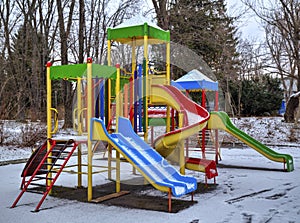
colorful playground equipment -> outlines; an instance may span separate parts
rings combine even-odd
[[[32,154],[23,171],[22,191],[11,207],[15,207],[24,193],[32,186],[41,186],[40,180],[45,183],[46,188],[42,198],[34,211],[38,211],[46,196],[50,193],[53,186],[60,173],[68,169],[67,163],[74,151],[77,150],[77,164],[71,166],[77,168],[78,187],[82,187],[82,175],[87,173],[87,201],[98,201],[93,195],[93,175],[101,171],[94,171],[93,158],[93,146],[99,141],[107,142],[108,160],[104,171],[108,172],[108,179],[112,179],[111,171],[116,171],[116,194],[121,193],[120,174],[121,155],[155,188],[168,193],[169,200],[168,204],[170,212],[172,195],[177,197],[194,192],[197,188],[197,179],[190,176],[185,176],[185,169],[203,172],[206,179],[215,179],[218,174],[216,164],[219,156],[218,133],[219,129],[227,131],[272,160],[285,163],[288,171],[293,171],[293,161],[291,156],[274,153],[234,127],[224,113],[218,111],[218,86],[216,81],[194,79],[189,84],[182,80],[171,84],[170,77],[170,33],[148,23],[126,26],[119,26],[108,30],[108,65],[94,64],[91,58],[87,58],[87,63],[81,64],[58,66],[47,65],[47,141]],[[52,80],[63,79],[76,83],[77,97],[77,104],[73,111],[74,127],[77,131],[77,136],[70,136],[62,138],[57,136],[58,125],[57,118],[57,109],[52,107]],[[131,47],[131,70],[127,71],[119,65],[111,66],[112,60],[111,50],[113,41],[121,44],[125,44]],[[155,44],[165,45],[165,70],[158,73],[149,70],[149,45]],[[201,132],[201,151],[202,157],[194,157],[185,144],[189,137]],[[215,143],[215,160],[208,160],[205,156],[205,134],[207,130],[214,131]],[[207,90],[215,92],[215,112],[208,112],[205,105],[205,94]],[[156,125],[165,125],[165,133],[152,141],[152,148],[148,142],[151,137],[151,127]],[[200,91],[202,95],[202,107],[190,99],[186,94],[191,89]],[[82,144],[87,144],[87,164],[82,163]],[[143,59],[137,58],[138,47],[143,47]],[[88,168],[86,172],[82,171],[84,167]],[[155,108],[162,108],[159,112]],[[111,165],[115,159],[115,166]],[[136,62],[141,59],[140,65]],[[174,167],[171,163],[179,168]]]

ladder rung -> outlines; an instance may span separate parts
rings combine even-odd
[[[65,153],[71,153],[68,151],[57,150],[53,149],[52,152]]]
[[[62,157],[52,156],[48,156],[48,158],[55,159],[59,159],[64,160],[65,158],[66,157]]]
[[[30,184],[30,185],[35,186],[46,187],[46,185],[45,184],[31,183]]]
[[[27,189],[27,192],[39,194],[44,194],[44,191],[35,190],[35,188],[29,188],[31,189]]]
[[[46,173],[57,173],[57,171],[45,169],[42,169],[38,170]]]
[[[44,163],[44,165],[55,166],[63,166],[61,164],[51,163]]]
[[[45,180],[53,180],[53,178],[45,177],[40,176],[36,176],[32,181]]]

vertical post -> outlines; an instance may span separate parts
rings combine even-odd
[[[135,88],[135,81],[136,63],[136,40],[134,37],[132,40],[132,68],[131,73],[132,71],[130,85],[129,90],[130,88],[130,98],[129,102],[130,104],[129,109],[130,107],[130,111],[131,123],[133,127],[135,122],[134,115],[134,109],[135,100],[134,102]]]
[[[171,130],[171,111],[170,106],[167,105],[166,114],[166,132],[170,132]]]
[[[220,148],[219,149],[218,133],[218,129],[216,129],[215,132],[215,148],[216,152],[215,161],[218,165],[218,159],[219,157],[221,161]],[[216,90],[215,95],[215,111],[218,111],[218,90]]]
[[[116,84],[115,88],[115,92],[116,108],[116,130],[118,130],[118,119],[121,113],[121,109],[122,105],[120,102],[121,102],[120,97],[121,97],[120,86],[120,65],[118,64],[116,65],[117,71],[116,81],[115,86]]]
[[[117,193],[120,192],[120,154],[116,149],[116,191]]]
[[[46,79],[47,83],[47,138],[51,138],[52,137],[51,130],[52,132],[51,119],[51,114],[52,98],[51,99],[52,88],[50,74],[50,69],[52,65],[51,62],[48,62],[46,66],[47,68],[47,74],[46,72],[47,78],[46,76],[47,80]]]
[[[201,147],[202,153],[202,158],[206,159],[204,158],[206,158],[205,149],[205,141],[206,133],[205,135],[206,129],[207,128],[203,128],[202,131],[202,143]],[[201,104],[204,109],[206,106],[206,93],[204,89],[202,91],[202,102]]]
[[[169,188],[168,195],[168,210],[171,214],[172,204],[172,197],[171,188]]]
[[[167,78],[166,76],[167,81],[167,85],[170,85],[170,77],[171,79],[170,75],[171,77],[170,72],[170,42],[167,42],[166,45],[166,72]]]
[[[104,112],[105,104],[104,89],[104,85],[105,79],[102,79],[101,83],[100,84],[100,93],[99,91],[100,95],[100,117],[103,121],[104,119],[104,118],[105,114],[104,116],[105,110]]]
[[[166,77],[167,83],[165,84],[170,85],[170,44],[169,40],[166,44]],[[171,107],[167,106],[166,123],[166,131],[169,132],[171,128],[170,113],[170,108]]]
[[[87,122],[88,138],[87,143],[88,141],[88,201],[91,201],[92,199],[92,148],[91,133],[92,135],[91,128],[92,109],[92,60],[93,59],[89,58],[87,60]]]
[[[111,81],[109,78],[106,83],[106,102],[107,100],[106,109],[106,120],[107,126],[109,125],[111,117]],[[111,169],[112,163],[111,165],[112,159],[112,148],[110,144],[108,146],[108,179],[111,179],[111,175],[112,167]],[[107,45],[108,49],[107,52],[107,56],[108,66],[111,66],[111,41],[109,37],[110,33],[110,29],[108,29],[108,38]],[[109,132],[109,129],[108,130]]]
[[[128,89],[129,91],[128,87],[128,84],[125,84],[124,87],[124,117],[128,118]]]
[[[82,107],[81,92],[82,91],[81,86],[81,78],[77,78],[77,115],[77,131],[79,136],[83,135],[82,134],[82,124],[80,119]],[[77,160],[77,173],[78,173],[77,178],[78,184],[77,182],[77,187],[82,187],[82,171],[81,148],[81,144],[79,144],[77,149],[78,153]]]
[[[51,116],[52,99],[51,95],[52,91],[51,78],[50,76],[51,72],[51,66],[52,66],[51,62],[48,62],[46,66],[47,68],[46,76],[47,88],[47,139],[53,138],[51,133],[52,131]],[[47,150],[48,152],[51,148],[51,144],[49,140],[47,140]],[[51,184],[51,180],[47,180],[46,183],[47,187]],[[48,157],[47,161],[48,163],[52,163],[52,159]],[[48,177],[48,178],[52,178],[52,175],[50,171]],[[49,165],[46,167],[49,169],[52,167]],[[50,190],[49,194],[51,194],[52,190]],[[51,154],[48,155],[51,156]]]
[[[138,114],[138,89],[137,72],[139,71],[135,70],[134,73],[134,83],[133,87],[134,89],[133,94],[134,92],[133,101],[133,118],[134,116],[133,120],[134,120],[133,126],[134,130],[137,134],[138,130],[137,131],[138,119],[137,121]]]
[[[116,103],[116,131],[118,131],[118,119],[121,114],[122,103],[121,102],[120,81],[120,66],[118,63],[116,66],[117,70],[116,83],[115,89]],[[116,191],[117,193],[120,192],[120,154],[116,149]]]
[[[138,96],[137,94],[138,110],[138,115],[139,125],[138,132],[142,132],[143,123],[142,119],[142,110],[143,92],[143,76],[142,72],[143,68],[141,64],[138,65],[137,82],[138,82],[137,86],[138,90],[137,88]]]
[[[185,173],[185,160],[184,147],[184,143],[181,142],[179,146],[179,161],[180,173],[184,175]],[[184,115],[183,113],[179,113],[179,119],[178,117],[179,121],[179,126],[177,127],[182,128],[183,126]]]
[[[145,129],[144,130],[144,141],[147,142],[148,142],[148,105],[149,95],[148,76],[148,68],[149,70],[148,63],[148,24],[146,23],[144,23],[144,54],[145,64],[144,87],[144,93],[145,91],[144,98],[145,98],[144,103],[144,125]]]

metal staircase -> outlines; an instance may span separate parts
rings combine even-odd
[[[10,208],[14,208],[24,193],[38,187],[44,189],[42,198],[36,207],[34,211],[37,212],[48,194],[51,190],[63,169],[72,155],[78,144],[73,140],[56,140],[48,139],[32,154],[25,166],[21,175],[22,179],[21,187],[21,191],[20,193]],[[47,151],[47,147],[48,142],[50,145]]]

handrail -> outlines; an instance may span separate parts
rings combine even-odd
[[[73,123],[73,130],[77,131],[75,130],[77,130],[75,123],[76,124],[75,122],[76,120],[78,108],[75,108],[73,111],[72,121]],[[78,122],[77,125],[79,124]]]
[[[82,108],[79,112],[79,113],[80,120],[78,120],[78,132],[80,130],[82,132],[87,132],[83,130],[83,126],[82,121],[84,120],[84,116],[83,112],[88,110],[86,109],[88,108]]]
[[[50,132],[51,134],[55,134],[58,130],[58,113],[57,109],[53,108],[50,108],[50,110],[54,112],[54,127],[53,131]]]

